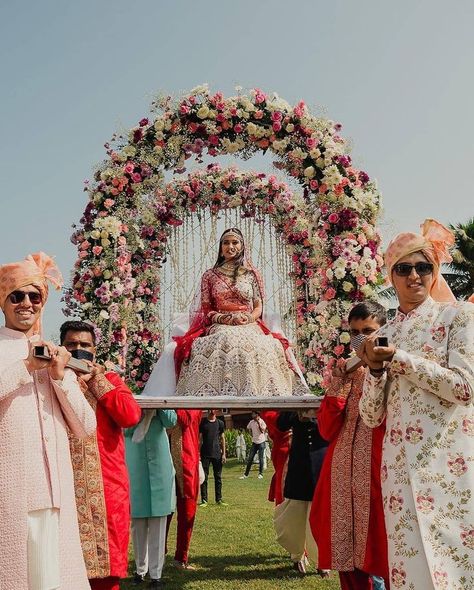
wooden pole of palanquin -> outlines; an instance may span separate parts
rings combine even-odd
[[[134,396],[141,409],[219,409],[223,408],[232,409],[256,409],[261,410],[265,409],[286,410],[308,410],[318,408],[321,402],[321,398],[314,395],[275,397],[244,397],[222,396],[209,397],[199,396],[180,396],[158,397],[141,396]]]

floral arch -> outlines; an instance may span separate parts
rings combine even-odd
[[[72,283],[65,297],[68,315],[78,315],[95,323],[101,336],[99,353],[127,368],[127,375],[138,390],[142,388],[159,353],[161,335],[154,330],[160,286],[156,279],[157,269],[165,257],[169,230],[182,222],[183,214],[192,214],[207,206],[214,214],[228,207],[241,207],[244,215],[268,214],[284,236],[293,260],[293,270],[299,291],[297,312],[298,342],[305,352],[303,362],[309,383],[317,387],[324,384],[324,376],[347,350],[350,335],[340,327],[354,301],[374,297],[381,275],[380,240],[376,227],[381,195],[366,173],[354,168],[345,142],[339,134],[340,126],[329,120],[312,116],[302,101],[293,107],[275,95],[271,97],[256,89],[250,94],[226,98],[219,92],[212,96],[204,85],[175,101],[168,96],[153,103],[152,116],[143,119],[125,136],[115,136],[111,145],[106,143],[107,158],[97,169],[92,183],[86,185],[90,200],[71,240],[79,247]],[[182,173],[189,157],[201,162],[201,156],[238,155],[246,159],[260,151],[268,151],[276,157],[275,166],[297,180],[303,188],[301,197],[294,197],[286,185],[274,177],[214,167],[166,185],[164,181],[164,169]],[[199,184],[206,175],[206,183]]]

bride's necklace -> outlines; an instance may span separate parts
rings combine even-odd
[[[234,276],[235,268],[235,263],[231,262],[224,262],[218,269],[221,273],[225,275],[225,276],[232,277]]]

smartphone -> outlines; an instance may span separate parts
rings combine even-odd
[[[375,345],[378,347],[388,347],[388,338],[386,337],[378,337],[377,339],[376,337]]]

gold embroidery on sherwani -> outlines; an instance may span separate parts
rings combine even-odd
[[[89,390],[95,397],[97,401],[104,395],[108,392],[114,389],[114,385],[109,381],[104,374],[96,374],[89,382]]]
[[[97,435],[93,434],[81,440],[69,434],[70,446],[74,477],[77,511],[80,536],[84,559],[86,565],[88,578],[101,578],[110,576],[110,565],[106,508]],[[97,398],[87,389],[84,395],[95,412],[97,404]]]
[[[182,442],[182,429],[178,422],[173,428],[169,429],[170,439],[170,451],[176,474],[176,481],[182,497],[184,493],[184,479],[183,468],[182,453],[183,449]]]
[[[354,376],[346,407],[346,417],[335,447],[331,467],[331,541],[333,561],[333,568],[339,571],[351,571],[355,568],[363,569],[367,539],[370,507],[372,430],[364,425],[358,418],[359,391],[361,394],[365,371],[359,370]]]

